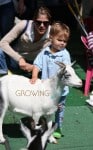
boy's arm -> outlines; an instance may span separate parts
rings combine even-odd
[[[34,84],[38,78],[39,68],[38,67],[34,65],[33,68],[32,75],[32,79],[30,79],[31,84]]]
[[[44,53],[43,55],[44,51],[42,51],[37,55],[36,60],[35,58],[33,65],[34,63],[32,71],[32,79],[29,81],[33,84],[34,84],[38,78],[38,75],[39,71],[42,71],[43,63],[42,59],[43,60]]]

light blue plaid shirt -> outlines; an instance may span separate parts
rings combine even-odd
[[[51,47],[47,47],[45,48],[39,53],[34,61],[34,65],[36,65],[42,73],[41,77],[42,79],[46,79],[51,77],[54,76],[59,69],[59,66],[54,62],[58,61],[63,62],[65,64],[71,64],[70,54],[69,53],[66,48],[59,51],[55,53],[51,53],[50,48]],[[65,86],[65,87],[62,93],[62,96],[64,96],[68,94],[69,90],[68,86]]]

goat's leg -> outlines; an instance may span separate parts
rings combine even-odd
[[[48,130],[46,131],[45,132],[42,137],[42,145],[43,149],[44,149],[48,139],[51,135],[56,129],[57,128],[57,124],[56,123],[53,127],[52,125],[52,121],[49,122]],[[54,141],[53,140],[53,142],[54,142]]]
[[[2,126],[5,114],[6,111],[8,106],[6,105],[4,108],[3,106],[0,112],[0,143],[4,143],[5,141],[5,139],[3,135],[3,131]],[[4,104],[5,106],[5,103]]]
[[[57,144],[57,140],[53,137],[52,132],[49,137],[49,142],[52,143]],[[51,120],[50,122],[49,120],[48,125],[49,130],[50,128]]]
[[[56,138],[53,137],[53,135],[51,135],[48,140],[49,140],[50,144],[51,143],[57,144],[58,143],[56,139]]]
[[[5,142],[5,138],[4,138],[2,129],[3,119],[4,118],[0,117],[0,143],[4,143]]]
[[[48,139],[50,143],[58,144],[57,143],[56,137],[55,139],[52,134],[51,134]],[[46,119],[47,119],[47,123],[49,129],[50,127],[50,126],[52,119],[53,115],[48,115]]]
[[[32,144],[33,141],[36,137],[36,135],[35,135],[32,137],[30,130],[31,129],[29,129],[23,124],[21,120],[20,119],[20,124],[22,133],[23,133],[26,138],[28,143],[27,146],[28,148],[31,142]]]
[[[24,136],[27,138],[28,144],[30,144],[31,138],[30,130],[23,124],[21,120],[20,119],[20,124],[21,130]]]

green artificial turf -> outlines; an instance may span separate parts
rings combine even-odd
[[[62,137],[59,141],[58,139],[58,143],[57,145],[49,144],[47,150],[57,150],[55,149],[60,150],[93,150],[93,114],[87,106],[68,106],[70,107],[66,107],[64,123],[63,127],[63,131],[64,137]]]

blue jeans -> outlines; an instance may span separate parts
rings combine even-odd
[[[3,49],[0,49],[0,74],[7,74],[8,72],[8,67],[10,70],[14,70],[19,69],[19,67],[18,63],[7,55],[1,50]]]
[[[61,107],[58,107],[58,109],[55,114],[55,121],[58,125],[58,128],[62,128],[62,125],[64,117],[65,105],[66,100],[66,96],[62,96],[60,99],[59,104],[57,104]]]
[[[0,49],[0,74],[7,74],[8,70],[6,62],[6,59],[3,51]]]

